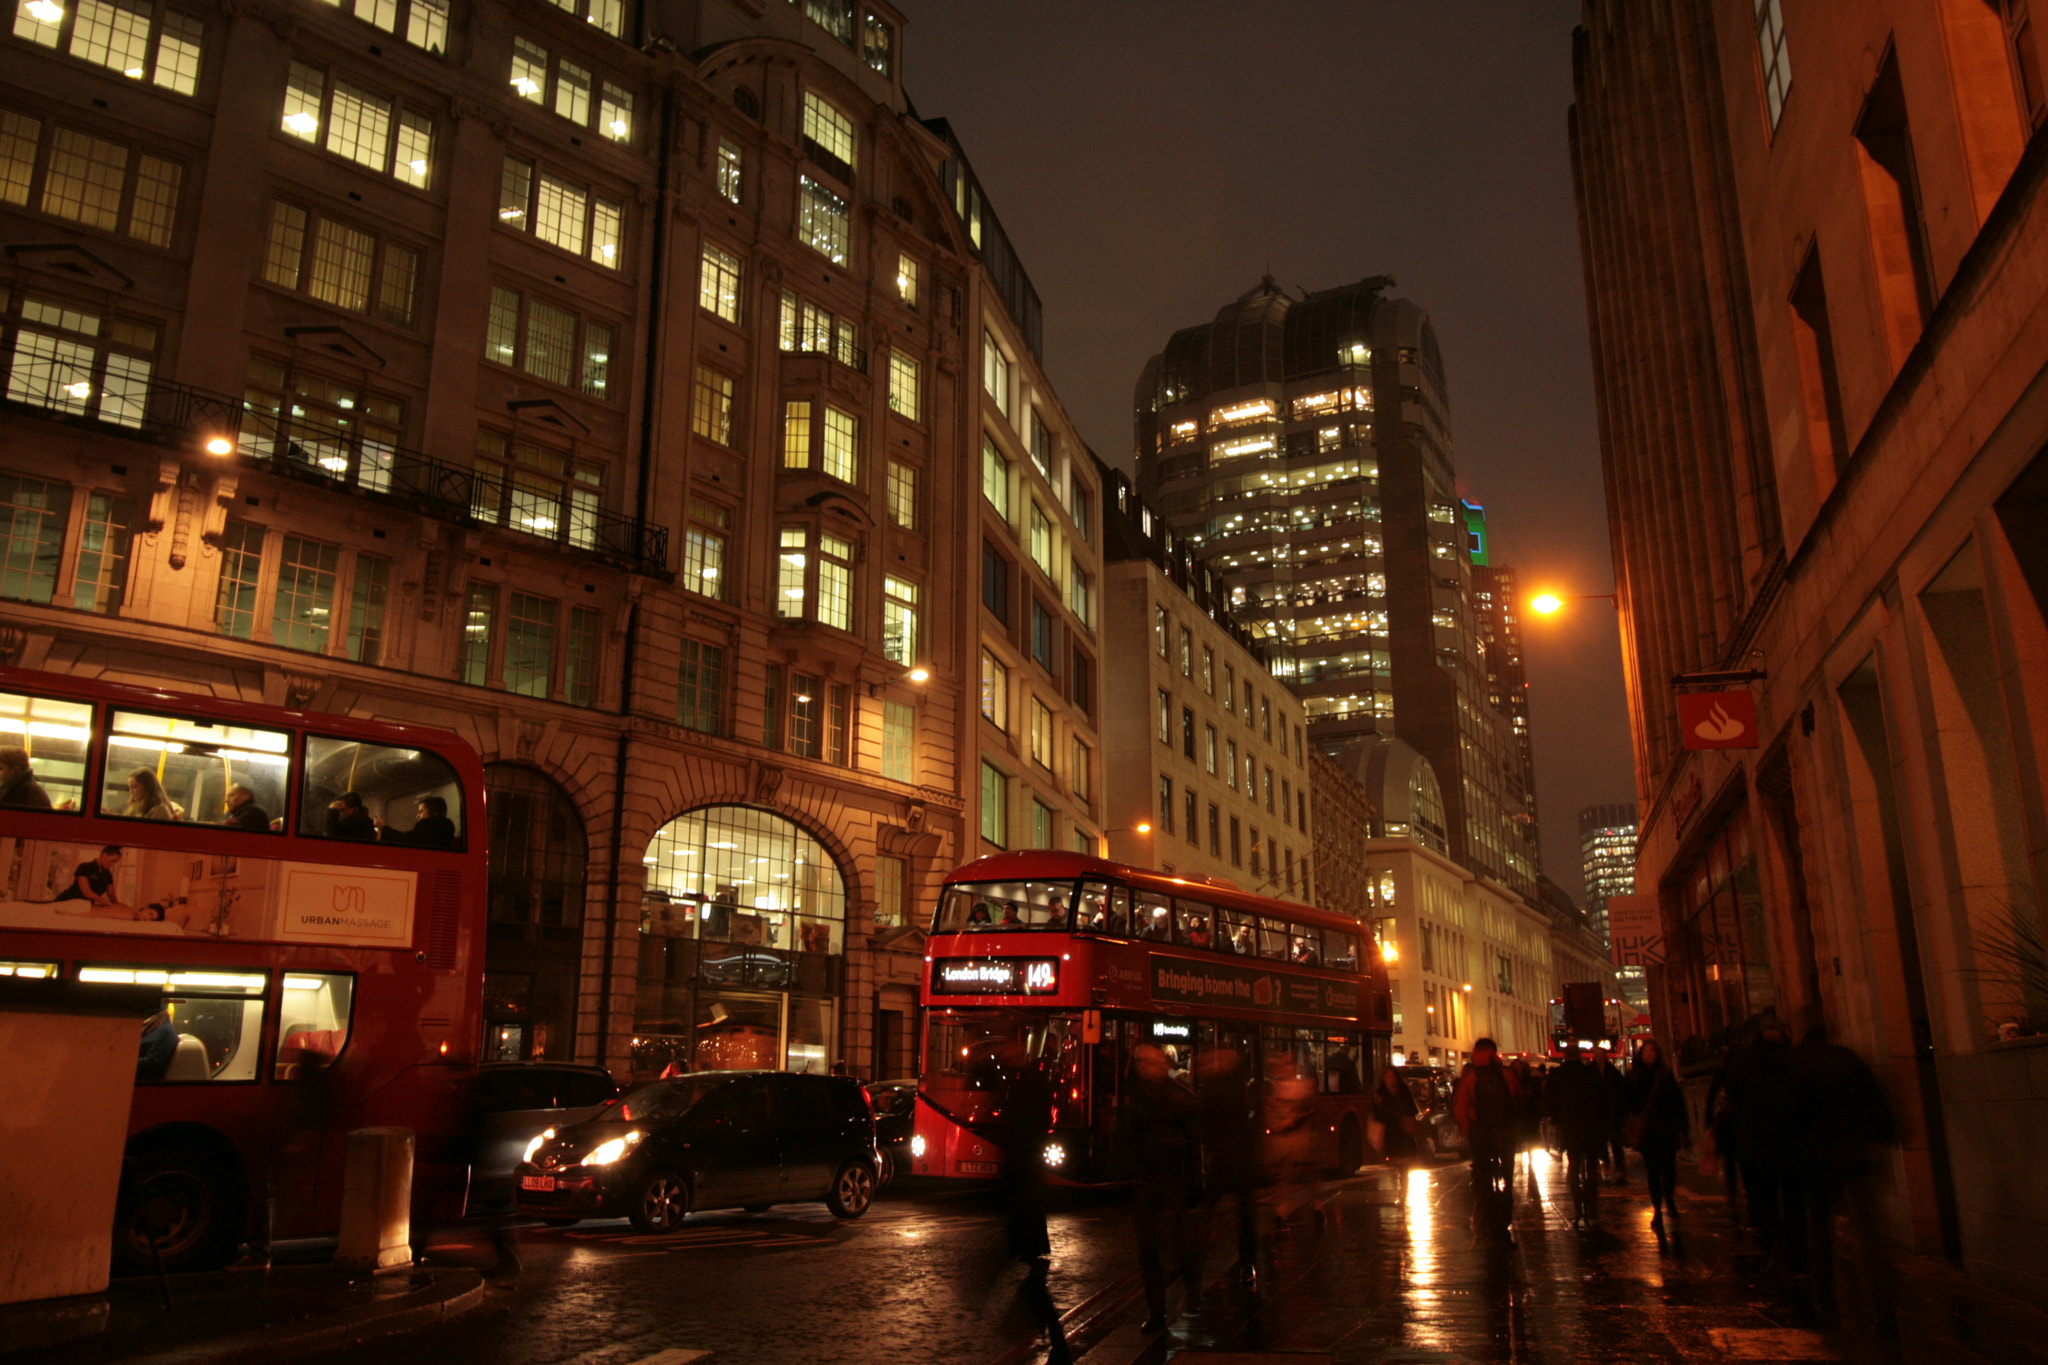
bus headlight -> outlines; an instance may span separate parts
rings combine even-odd
[[[909,1147],[912,1156],[916,1159],[922,1159],[926,1155],[927,1145],[925,1137],[921,1133],[913,1135]]]
[[[640,1140],[641,1134],[636,1130],[621,1137],[610,1140],[598,1146],[583,1158],[581,1164],[587,1167],[610,1165],[622,1158],[629,1148]]]
[[[1057,1142],[1051,1142],[1044,1148],[1043,1157],[1045,1165],[1049,1168],[1058,1168],[1063,1165],[1066,1157],[1063,1145]]]
[[[554,1138],[556,1134],[554,1128],[548,1128],[538,1135],[532,1138],[526,1146],[521,1160],[530,1163],[543,1145]]]

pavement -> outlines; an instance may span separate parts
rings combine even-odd
[[[1568,1227],[1560,1164],[1541,1154],[1518,1175],[1515,1246],[1475,1245],[1468,1228],[1466,1168],[1387,1169],[1327,1186],[1321,1222],[1306,1213],[1271,1227],[1254,1289],[1226,1275],[1221,1244],[1211,1244],[1200,1299],[1190,1307],[1172,1290],[1169,1329],[1157,1336],[1139,1330],[1144,1313],[1126,1222],[1098,1200],[1056,1226],[1053,1292],[1065,1306],[1069,1339],[1084,1365],[1661,1365],[1662,1362],[2048,1362],[2048,1314],[1973,1284],[1938,1260],[1896,1257],[1896,1339],[1879,1334],[1854,1253],[1843,1253],[1839,1318],[1815,1314],[1802,1285],[1767,1266],[1709,1181],[1682,1167],[1681,1214],[1661,1238],[1652,1229],[1638,1165],[1631,1184],[1603,1188],[1599,1218],[1590,1230]],[[0,1315],[0,1365],[271,1365],[271,1362],[474,1359],[590,1360],[596,1365],[748,1365],[749,1361],[888,1361],[907,1359],[902,1333],[882,1330],[885,1320],[932,1344],[908,1356],[931,1364],[1036,1365],[1045,1348],[1014,1315],[948,1338],[942,1328],[965,1309],[933,1303],[955,1243],[937,1246],[940,1282],[906,1276],[901,1286],[918,1306],[939,1308],[923,1325],[896,1311],[886,1247],[1000,1227],[948,1196],[925,1196],[856,1224],[811,1228],[796,1207],[753,1219],[713,1217],[703,1228],[670,1239],[637,1238],[598,1224],[582,1232],[528,1231],[526,1272],[486,1281],[488,1237],[456,1241],[420,1267],[390,1275],[349,1275],[319,1264],[172,1278],[170,1310],[152,1278],[115,1281],[102,1333],[60,1348],[10,1354]],[[800,1349],[781,1350],[765,1336],[719,1335],[703,1302],[667,1315],[665,1335],[633,1335],[615,1302],[590,1293],[600,1277],[655,1273],[681,1255],[716,1277],[732,1311],[760,1315],[782,1292],[748,1309],[748,1286],[772,1284],[772,1267],[787,1264],[808,1288],[805,1316],[845,1317],[863,1297],[873,1331],[831,1331]],[[579,1320],[588,1331],[613,1334],[608,1350],[535,1332],[534,1321]]]

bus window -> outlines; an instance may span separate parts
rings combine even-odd
[[[422,750],[313,736],[306,743],[306,769],[297,831],[303,836],[363,840],[455,851],[464,847],[463,794],[452,767],[436,754]]]
[[[279,1040],[274,1076],[279,1080],[302,1077],[333,1062],[342,1052],[349,1038],[354,979],[348,974],[289,972],[284,975],[279,1020]]]
[[[1171,902],[1167,897],[1150,892],[1136,892],[1134,896],[1131,922],[1132,936],[1143,940],[1165,942],[1172,939]]]
[[[1322,1092],[1328,1094],[1363,1094],[1361,1036],[1356,1033],[1324,1035],[1324,1066]]]
[[[143,1028],[136,1081],[151,1083],[256,1081],[259,1044],[262,1034],[267,978],[264,972],[198,968],[101,966],[85,965],[78,970],[81,983],[158,985],[165,989],[165,1007]]]
[[[1306,965],[1321,965],[1323,961],[1321,949],[1321,930],[1310,926],[1294,925],[1290,934],[1288,955],[1290,961]]]
[[[1293,927],[1286,922],[1272,919],[1260,919],[1259,923],[1258,942],[1259,956],[1266,959],[1280,961],[1288,960],[1292,943],[1290,931]]]
[[[1178,942],[1190,947],[1209,948],[1213,945],[1214,911],[1210,905],[1179,899],[1176,903],[1176,937]]]
[[[43,979],[55,977],[58,973],[59,963],[51,961],[0,960],[0,977],[12,977]]]
[[[1359,935],[1330,929],[1324,933],[1324,954],[1323,965],[1344,970],[1357,970],[1359,963]]]
[[[967,1122],[997,1117],[1010,1082],[1021,1065],[1036,1058],[1050,1063],[1055,1102],[1062,1120],[1087,1111],[1086,1050],[1080,1041],[1080,1021],[1078,1015],[1012,1010],[977,1011],[963,1015],[933,1013],[930,1022],[926,1084],[950,1113]]]
[[[82,811],[86,753],[91,738],[92,710],[90,704],[0,692],[0,807]]]
[[[100,815],[155,820],[184,820],[268,832],[281,823],[289,765],[290,737],[286,732],[130,711],[115,711],[111,719],[99,807]]]
[[[1068,882],[1026,881],[948,886],[934,921],[933,933],[1069,931],[1071,923],[1070,903],[1075,888]]]
[[[1218,924],[1214,936],[1216,946],[1222,950],[1244,956],[1257,956],[1257,921],[1255,916],[1225,908],[1217,911]]]

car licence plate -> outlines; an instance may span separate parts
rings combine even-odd
[[[530,1175],[521,1177],[521,1189],[540,1192],[553,1192],[556,1188],[556,1177],[543,1175]]]
[[[998,1163],[973,1161],[962,1161],[957,1163],[959,1170],[964,1174],[978,1174],[993,1175],[1000,1173],[1000,1167]]]

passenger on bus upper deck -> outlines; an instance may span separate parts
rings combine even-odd
[[[1320,958],[1315,948],[1303,937],[1295,937],[1291,957],[1292,962],[1309,965],[1320,965]]]
[[[0,748],[0,806],[31,809],[50,809],[53,803],[31,770],[29,756],[25,749],[18,747]]]
[[[220,824],[254,832],[271,832],[270,816],[255,802],[253,790],[238,784],[229,788],[226,794],[226,813]]]
[[[996,928],[1002,930],[1020,930],[1027,927],[1019,916],[1016,903],[1007,901],[1003,904],[1001,921]]]
[[[385,825],[381,830],[382,841],[386,843],[441,849],[453,849],[456,839],[454,822],[447,815],[447,802],[437,795],[419,798],[416,809],[416,822],[410,831],[400,831]]]
[[[187,812],[168,796],[155,772],[147,768],[138,768],[131,772],[126,783],[130,801],[122,814],[129,817],[163,820],[184,820]]]
[[[980,901],[971,908],[964,928],[965,932],[980,932],[992,930],[994,926],[989,911],[988,902]]]
[[[376,824],[364,806],[361,795],[354,791],[347,791],[329,805],[325,833],[327,837],[367,841],[377,839]]]
[[[1189,942],[1191,946],[1207,948],[1211,941],[1206,919],[1197,916],[1191,922],[1189,933]]]

